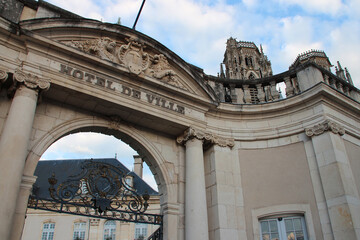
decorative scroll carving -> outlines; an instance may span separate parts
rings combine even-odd
[[[180,77],[171,68],[166,57],[162,54],[157,54],[151,55],[143,50],[147,47],[142,43],[132,38],[126,39],[128,43],[126,44],[119,44],[107,37],[83,41],[63,42],[67,45],[77,48],[82,51],[96,56],[102,59],[108,60],[112,62],[117,63],[127,68],[132,73],[137,75],[144,74],[147,76],[157,79],[165,83],[181,89],[188,90],[186,86],[180,82]]]
[[[111,118],[110,116],[109,123],[109,128],[118,130],[119,129],[120,129],[121,124],[122,126],[123,121],[120,117],[116,116],[112,116]]]
[[[344,135],[345,133],[345,129],[337,123],[334,122],[330,120],[325,120],[324,122],[316,125],[310,128],[306,128],[305,131],[306,135],[310,137],[315,136],[321,135],[323,133],[327,131],[330,131],[334,133],[335,134]]]
[[[210,143],[218,145],[222,147],[228,147],[232,148],[234,145],[234,139],[224,138],[218,136],[211,133],[195,129],[191,127],[185,131],[183,135],[178,137],[176,141],[180,144],[184,143],[190,139],[195,138],[206,141],[210,142]]]
[[[13,77],[14,81],[16,81],[22,83],[29,88],[33,89],[48,90],[50,86],[50,82],[52,82],[48,79],[42,79],[35,75],[28,73],[26,73],[20,70],[16,70]]]
[[[8,77],[8,73],[4,70],[0,69],[0,85],[6,81]]]

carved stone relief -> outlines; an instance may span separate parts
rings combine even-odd
[[[222,147],[228,147],[232,148],[234,145],[234,139],[220,137],[212,133],[203,131],[201,130],[195,129],[191,127],[185,131],[183,135],[182,135],[177,138],[177,143],[182,144],[189,140],[189,139],[196,138],[200,140],[209,141],[210,143],[218,145]]]
[[[50,80],[48,79],[42,79],[35,75],[28,73],[26,73],[21,70],[17,69],[14,74],[14,81],[16,81],[22,83],[29,88],[33,89],[48,90],[50,86]]]
[[[4,82],[5,82],[8,77],[8,73],[4,70],[0,69],[0,85]]]
[[[83,41],[65,41],[64,44],[77,48],[82,51],[89,54],[94,55],[102,59],[117,63],[127,68],[132,73],[137,75],[144,74],[147,76],[157,79],[165,83],[187,91],[188,89],[180,80],[180,78],[176,72],[172,69],[166,57],[162,54],[151,54],[144,51],[146,47],[144,44],[132,38],[126,39],[127,43],[118,43],[107,37]]]
[[[334,122],[330,120],[325,120],[324,122],[316,125],[310,128],[306,128],[305,131],[306,135],[310,137],[320,135],[327,131],[330,131],[334,133],[335,134],[344,135],[345,133],[345,129],[337,123]]]

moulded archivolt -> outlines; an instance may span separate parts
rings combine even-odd
[[[305,131],[306,135],[310,137],[315,136],[321,135],[323,133],[327,131],[330,131],[334,133],[335,134],[343,135],[345,134],[345,130],[342,126],[335,122],[330,120],[325,120],[325,121],[310,128],[306,128]]]

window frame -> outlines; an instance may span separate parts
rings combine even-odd
[[[74,237],[80,237],[80,239],[85,240],[86,236],[86,232],[87,222],[85,221],[75,221],[73,224],[73,240],[77,239]],[[76,224],[84,224],[84,229],[78,228],[76,228]],[[80,236],[75,236],[75,232],[79,232],[80,234]],[[83,234],[83,238],[81,238],[81,232],[85,233]]]
[[[139,239],[140,235],[141,236],[145,237],[142,239],[146,239],[146,238],[148,234],[148,224],[140,223],[135,223],[134,234],[134,238],[135,240]],[[137,236],[137,234],[136,230],[139,230],[139,236]],[[146,229],[145,235],[144,236],[143,230]]]
[[[253,233],[254,239],[260,239],[260,232],[261,234],[259,220],[267,217],[285,215],[300,215],[304,216],[307,234],[308,239],[316,239],[315,231],[312,214],[310,204],[284,204],[282,205],[276,205],[260,208],[252,209],[251,214],[252,212]]]
[[[301,214],[288,214],[284,215],[279,215],[267,217],[259,219],[260,240],[262,240],[263,232],[262,226],[261,226],[263,222],[271,222],[276,221],[278,239],[281,240],[288,240],[288,235],[287,237],[288,232],[286,226],[286,221],[292,219],[290,220],[294,221],[294,219],[300,219],[301,225],[301,230],[303,233],[304,240],[309,240],[309,238],[307,232],[307,228],[305,220],[305,217]],[[271,227],[269,226],[270,228],[268,232],[269,233],[271,234]],[[296,229],[293,229],[295,233],[296,236]],[[272,239],[271,237],[270,235],[270,239]]]
[[[104,225],[103,232],[103,240],[105,240],[109,239],[110,236],[111,238],[111,240],[115,240],[116,238],[116,221],[112,220],[107,220],[106,222],[105,220],[103,227]],[[109,233],[108,237],[105,232],[107,231],[105,230],[110,230]],[[110,222],[115,224],[108,224],[111,223]]]
[[[55,226],[56,226],[55,222],[51,221],[45,221],[47,222],[43,222],[42,227],[41,236],[41,240],[53,240],[55,236]],[[46,223],[47,224],[49,224],[49,227],[50,228],[45,228]],[[50,234],[48,233],[52,233],[52,237],[50,238],[49,239]],[[44,233],[47,233],[45,239],[44,237]],[[50,227],[52,224],[53,226],[53,228]]]

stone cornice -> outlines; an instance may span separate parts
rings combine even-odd
[[[16,81],[20,83],[22,83],[27,87],[31,89],[48,90],[51,82],[50,79],[42,79],[35,75],[30,73],[26,73],[21,70],[17,69],[16,71],[15,69],[14,78],[13,76],[14,81]]]
[[[218,136],[212,133],[203,131],[202,130],[194,129],[193,127],[189,127],[182,135],[177,138],[177,143],[182,144],[184,143],[190,139],[194,138],[210,142],[210,143],[218,145],[222,147],[228,147],[232,148],[234,145],[234,139],[224,138]]]
[[[345,134],[345,130],[344,127],[343,127],[337,123],[330,120],[325,120],[324,122],[316,125],[310,128],[306,128],[305,131],[306,135],[310,137],[320,135],[327,131],[330,131],[335,134],[343,135]]]

